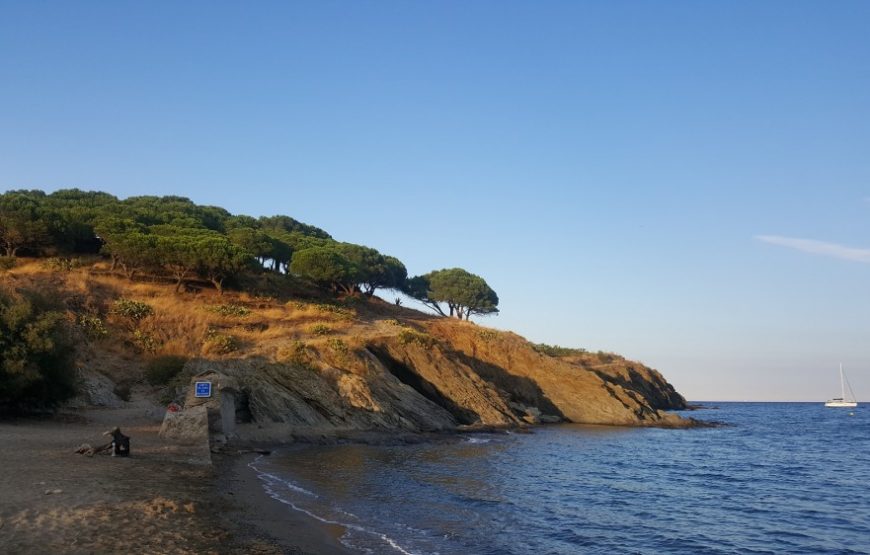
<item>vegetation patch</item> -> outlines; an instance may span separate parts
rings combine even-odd
[[[318,323],[313,325],[308,328],[309,333],[314,335],[323,336],[332,333],[333,329],[329,325],[322,323]]]
[[[397,336],[399,341],[402,345],[407,345],[416,344],[428,348],[430,348],[437,344],[437,340],[429,334],[416,331],[412,329],[406,328],[401,331]]]
[[[146,318],[154,314],[153,308],[145,302],[122,298],[114,302],[111,310],[112,314],[115,314],[137,323]]]
[[[43,265],[45,268],[55,272],[69,272],[84,265],[80,258],[54,257],[43,260]]]
[[[36,408],[49,408],[70,397],[74,393],[75,373],[73,364],[74,346],[68,327],[67,320],[55,297],[34,291],[8,289],[0,288],[0,413],[21,411]]]
[[[83,314],[78,316],[77,320],[77,324],[89,340],[98,340],[108,336],[108,331],[103,320],[99,317],[93,315]]]
[[[225,317],[237,317],[241,318],[249,316],[251,314],[251,310],[244,306],[233,304],[227,304],[223,305],[211,306],[207,308],[208,311]]]
[[[310,310],[342,319],[350,320],[356,316],[356,311],[351,308],[338,304],[328,303],[309,303],[298,301],[291,301],[286,305],[298,310],[306,311]]]
[[[278,357],[280,361],[304,368],[310,369],[314,370],[314,361],[310,354],[308,346],[302,341],[296,340],[291,343],[281,348],[278,353]]]
[[[485,342],[491,342],[499,340],[501,335],[498,331],[492,330],[483,329],[478,331],[477,334],[478,337]]]
[[[149,361],[146,367],[145,373],[146,379],[151,386],[162,386],[166,385],[178,375],[182,370],[188,359],[186,357],[174,355],[166,355],[157,357]]]
[[[9,256],[0,256],[0,272],[8,271],[15,267],[16,263],[16,258]]]
[[[137,348],[145,352],[152,353],[156,352],[159,346],[159,340],[153,335],[147,332],[136,329],[133,334],[133,341]]]
[[[211,327],[207,329],[206,334],[205,341],[208,346],[208,352],[216,352],[222,354],[227,354],[237,351],[239,347],[237,339],[231,335],[227,334],[221,333],[216,329]]]
[[[349,348],[347,344],[342,339],[338,338],[331,338],[326,343],[329,348],[335,353],[343,356],[349,354]]]
[[[549,345],[544,343],[532,344],[532,346],[536,352],[557,358],[562,357],[583,355],[588,353],[587,349],[577,348],[568,348],[555,345]]]

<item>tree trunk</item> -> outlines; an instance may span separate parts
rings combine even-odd
[[[222,286],[223,278],[220,279],[216,278],[211,278],[210,280],[211,282],[215,287],[219,294],[219,296],[223,296],[223,290]]]

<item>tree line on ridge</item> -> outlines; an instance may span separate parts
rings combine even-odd
[[[372,296],[379,289],[399,290],[416,299],[439,314],[468,320],[471,316],[497,313],[498,297],[484,279],[461,268],[442,269],[409,278],[404,263],[371,247],[337,241],[323,230],[283,215],[256,218],[244,215],[234,215],[220,207],[199,205],[182,196],[138,196],[121,200],[109,193],[66,189],[48,194],[38,190],[9,191],[0,195],[0,250],[6,259],[0,265],[12,266],[16,257],[68,257],[100,254],[108,259],[113,270],[132,280],[137,274],[159,275],[173,280],[178,292],[193,279],[208,281],[220,294],[228,283],[236,283],[242,275],[266,272],[300,277],[333,294]]]

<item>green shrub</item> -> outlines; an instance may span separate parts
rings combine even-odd
[[[97,340],[107,336],[108,335],[108,331],[102,319],[97,316],[83,314],[78,316],[77,323],[88,339]]]
[[[543,343],[533,344],[532,347],[539,353],[554,357],[576,356],[579,355],[586,354],[588,350],[577,348],[567,348],[556,345],[550,345]]]
[[[146,379],[148,383],[154,386],[161,386],[167,384],[180,373],[188,359],[186,357],[173,355],[167,355],[154,358],[148,362],[145,372]]]
[[[119,315],[135,322],[138,322],[154,314],[153,307],[143,302],[122,298],[115,301],[112,308],[112,313]]]
[[[11,270],[16,264],[16,258],[9,256],[0,256],[0,272]]]
[[[336,316],[342,319],[352,319],[357,315],[354,309],[336,304],[324,303],[307,303],[299,301],[294,302],[288,302],[287,305],[298,310],[307,310],[312,309],[322,313]]]
[[[334,315],[342,319],[351,319],[356,316],[356,312],[352,308],[331,304],[321,303],[316,305],[315,304],[317,310],[322,313]]]
[[[245,317],[251,314],[251,310],[244,306],[232,304],[228,304],[226,305],[221,305],[208,307],[207,310],[216,314],[227,317]]]
[[[327,335],[332,332],[332,328],[327,325],[322,323],[318,323],[313,325],[308,328],[309,333],[320,336]]]
[[[143,351],[152,353],[156,351],[159,344],[159,342],[152,334],[139,330],[135,330],[133,334],[133,338],[135,345]]]
[[[428,334],[411,329],[403,329],[398,335],[399,342],[403,345],[417,344],[427,348],[430,348],[436,344],[437,344],[437,340]]]
[[[332,338],[327,341],[327,346],[333,351],[338,354],[342,355],[346,355],[349,351],[349,347],[342,339],[338,338]]]
[[[230,335],[221,333],[214,328],[208,328],[205,340],[207,343],[211,344],[213,349],[220,353],[225,354],[237,351],[239,347],[236,338]]]
[[[75,372],[73,363],[74,345],[63,309],[57,302],[57,296],[35,291],[0,288],[0,412],[16,412],[52,407],[74,394]]]

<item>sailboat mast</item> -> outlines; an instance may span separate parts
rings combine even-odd
[[[845,390],[844,379],[843,374],[842,363],[840,363],[839,368],[841,383],[841,399],[845,401]]]

